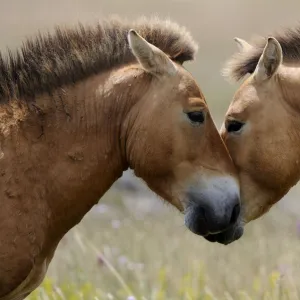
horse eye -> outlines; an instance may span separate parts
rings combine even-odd
[[[237,132],[241,130],[244,125],[244,123],[234,120],[230,121],[228,121],[226,125],[226,128],[227,132]]]
[[[201,111],[195,111],[193,112],[188,112],[187,115],[189,119],[192,123],[197,123],[202,124],[204,122],[205,118],[204,113]]]

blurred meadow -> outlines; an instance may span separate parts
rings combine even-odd
[[[227,246],[212,244],[188,231],[183,224],[183,217],[173,208],[163,203],[127,171],[93,210],[89,212],[81,223],[69,232],[61,242],[42,286],[29,296],[29,300],[68,300],[87,299],[150,300],[271,299],[300,300],[300,229],[299,184],[293,190],[263,218],[248,225],[242,239]],[[225,60],[237,50],[232,38],[236,36],[248,39],[255,34],[266,34],[284,25],[293,25],[300,20],[300,0],[243,0],[211,1],[197,0],[155,0],[149,1],[125,0],[18,0],[2,0],[0,14],[0,48],[3,52],[7,47],[14,49],[27,37],[39,31],[50,30],[57,24],[93,23],[104,17],[115,14],[132,19],[142,15],[167,17],[187,27],[200,46],[196,61],[186,65],[197,80],[207,98],[208,103],[216,122],[219,127],[237,84],[231,85],[223,79],[220,72]]]

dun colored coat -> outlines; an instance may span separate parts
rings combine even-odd
[[[300,180],[300,46],[300,27],[293,28],[287,28],[267,38],[260,38],[249,43],[239,38],[235,38],[240,51],[230,59],[225,70],[228,77],[238,80],[248,75],[248,77],[236,92],[227,112],[226,117],[221,133],[238,170],[241,190],[243,224],[263,215],[291,189]]]
[[[22,300],[41,283],[58,244],[64,235],[79,222],[126,169],[131,168],[155,193],[185,213],[185,224],[195,233],[225,244],[240,237],[242,233],[238,228],[239,205],[239,189],[233,164],[224,144],[213,122],[203,95],[192,76],[182,66],[182,62],[193,59],[197,47],[188,32],[183,28],[171,22],[152,19],[131,23],[115,20],[105,21],[94,27],[80,26],[74,29],[57,29],[54,34],[42,35],[26,41],[20,50],[6,58],[0,57],[0,193],[1,197],[0,222],[0,300]]]

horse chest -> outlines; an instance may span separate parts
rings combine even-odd
[[[0,299],[1,300],[21,300],[25,299],[28,295],[40,285],[44,278],[46,274],[48,268],[49,262],[50,262],[53,255],[50,255],[52,256],[46,258],[39,264],[34,265],[27,277],[23,282],[8,294]]]

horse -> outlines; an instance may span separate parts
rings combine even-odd
[[[141,178],[152,191],[183,213],[185,225],[195,234],[202,236],[209,240],[212,236],[224,245],[242,236],[242,231],[237,230],[240,210],[239,187],[236,170],[211,116],[204,96],[193,77],[183,66],[184,61],[193,60],[198,47],[187,30],[170,20],[150,19],[143,18],[133,22],[120,19],[108,18],[94,25],[77,25],[73,27],[56,27],[54,33],[44,33],[27,39],[19,50],[0,57],[0,191],[1,199],[0,222],[0,300],[22,300],[41,284],[61,238],[82,219],[126,169],[132,169],[137,177]]]
[[[249,42],[237,37],[235,39],[239,50],[227,62],[222,72],[228,79],[237,81],[246,78],[235,93],[226,114],[220,133],[230,153],[239,174],[242,207],[241,222],[245,224],[260,217],[269,211],[271,207],[281,199],[299,181],[300,175],[300,83],[300,25],[292,28],[284,28],[266,37],[258,37]]]

